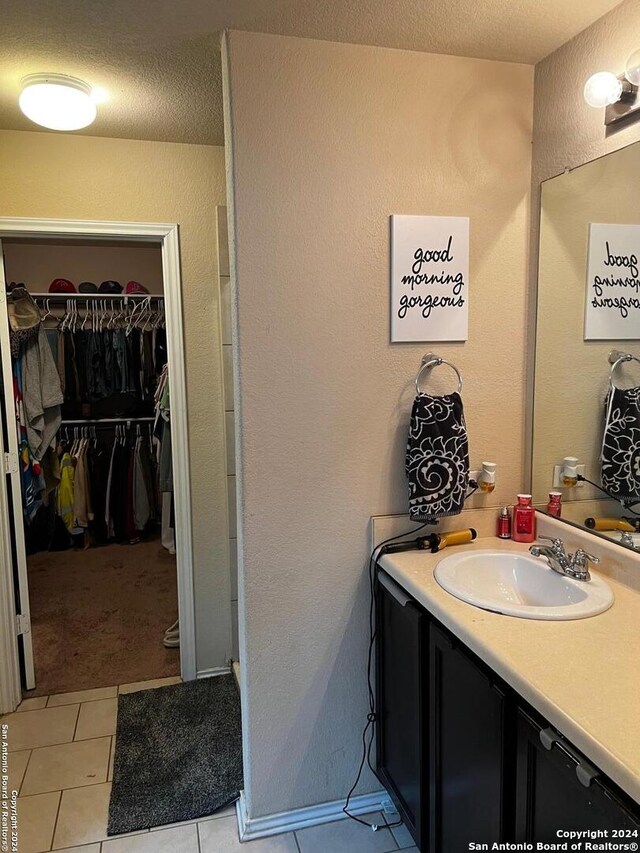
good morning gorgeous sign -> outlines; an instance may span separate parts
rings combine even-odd
[[[591,223],[589,234],[589,241],[584,340],[640,339],[640,225]]]
[[[391,221],[391,342],[466,341],[468,336],[468,275],[469,253],[469,219],[464,217],[447,217],[392,215]]]

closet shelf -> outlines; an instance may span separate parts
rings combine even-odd
[[[63,425],[88,425],[102,423],[116,423],[139,422],[153,422],[156,418],[153,416],[146,416],[140,417],[132,416],[128,417],[113,418],[76,419],[62,419],[61,424]]]
[[[34,298],[46,299],[64,301],[71,299],[90,300],[98,299],[115,300],[131,299],[135,300],[150,299],[165,299],[164,294],[141,293],[81,293],[77,292],[73,293],[50,293],[48,292],[40,293],[33,292],[29,294]]]

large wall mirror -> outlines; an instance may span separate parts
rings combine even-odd
[[[640,194],[637,183],[640,172],[640,142],[549,180],[542,185],[541,221],[533,428],[532,489],[535,504],[544,509],[551,491],[562,492],[562,517],[640,551]],[[587,479],[575,482],[576,473]]]

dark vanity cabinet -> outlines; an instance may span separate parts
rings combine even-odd
[[[617,793],[613,785],[551,727],[545,725],[523,709],[517,710],[516,840],[520,842],[558,842],[557,830],[604,830],[624,833],[616,839],[620,842],[628,831],[631,840],[637,840],[640,827],[638,812],[623,796]]]
[[[636,833],[640,828],[640,809],[545,722],[520,697],[458,639],[454,637],[391,578],[379,570],[376,598],[377,632],[377,772],[422,853],[467,853],[470,843],[485,844],[508,841],[558,843],[557,830],[604,829]]]
[[[508,721],[507,697],[504,689],[448,634],[431,622],[428,626],[429,641],[428,752],[426,757],[429,768],[429,850],[454,851],[468,850],[469,840],[488,843],[505,840],[509,833],[506,806],[509,794],[505,787],[510,760],[509,747],[506,736]]]
[[[427,615],[413,599],[387,576],[382,573],[379,577],[377,600],[377,633],[378,639],[376,661],[378,694],[385,697],[384,704],[377,703],[380,715],[377,731],[377,755],[379,776],[419,847],[423,844],[424,811],[423,794],[427,786],[427,766],[425,760],[427,708],[422,704],[427,695]]]

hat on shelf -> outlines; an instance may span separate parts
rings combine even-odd
[[[51,283],[49,287],[49,293],[75,293],[76,289],[72,282],[63,278],[56,278]]]
[[[147,294],[149,293],[148,289],[138,282],[132,280],[127,283],[125,290],[126,294],[134,294],[138,293],[143,294]]]
[[[101,293],[118,294],[122,292],[122,287],[118,281],[112,280],[106,280],[101,283],[98,290]]]
[[[79,284],[78,289],[79,293],[98,293],[98,288],[96,284],[88,281],[84,281]]]

